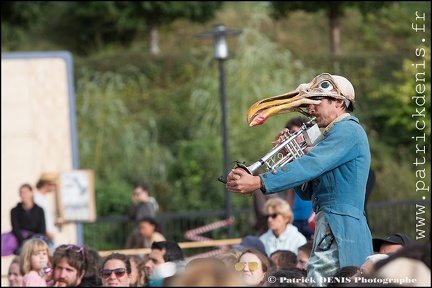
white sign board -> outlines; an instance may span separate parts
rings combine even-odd
[[[94,175],[92,170],[74,170],[60,173],[59,196],[60,206],[60,214],[64,221],[69,222],[69,221],[82,222],[92,222],[96,220],[95,200],[94,189]]]

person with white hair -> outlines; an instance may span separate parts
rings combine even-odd
[[[366,261],[360,266],[360,274],[365,277],[367,277],[373,273],[374,271],[374,266],[376,262],[386,259],[389,256],[386,254],[374,254],[366,257]]]
[[[264,245],[267,256],[270,257],[272,253],[278,250],[287,250],[293,252],[296,256],[299,247],[307,243],[306,237],[299,231],[297,227],[292,224],[293,222],[294,216],[291,208],[287,201],[279,197],[275,198],[271,198],[266,201],[264,209],[266,211],[269,230],[259,237],[259,238]]]

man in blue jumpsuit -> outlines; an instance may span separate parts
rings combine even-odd
[[[366,220],[364,209],[365,193],[371,158],[367,136],[358,119],[349,114],[354,110],[353,102],[355,98],[354,87],[345,77],[323,73],[314,78],[310,83],[302,84],[294,91],[259,101],[250,108],[249,126],[262,124],[268,117],[281,113],[286,113],[287,105],[283,106],[284,111],[279,111],[275,105],[283,105],[282,99],[295,100],[299,107],[306,107],[308,114],[315,117],[318,127],[323,128],[323,139],[305,155],[279,168],[254,176],[240,168],[234,168],[228,176],[226,186],[228,190],[237,193],[248,194],[259,188],[266,194],[281,192],[293,188],[302,199],[311,200],[313,209],[316,213],[314,241],[310,259],[307,266],[309,285],[314,286],[326,286],[328,280],[339,268],[350,265],[361,266],[368,255],[373,254],[371,233]]]

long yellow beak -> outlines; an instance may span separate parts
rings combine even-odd
[[[306,96],[297,89],[296,90],[283,94],[267,98],[259,101],[252,105],[249,109],[247,117],[247,121],[249,126],[251,127],[263,124],[269,117],[280,114],[291,112],[299,112],[308,116],[310,116],[306,112],[299,107],[311,104],[317,104],[321,103],[321,100],[314,100],[303,97]]]
[[[311,98],[320,96],[341,99],[345,99],[353,102],[355,98],[355,94],[354,89],[350,81],[344,77],[327,73],[321,73],[314,78],[311,82],[301,84],[293,91],[261,100],[252,105],[249,109],[247,117],[247,121],[250,127],[263,124],[269,117],[280,114],[291,112],[299,112],[307,116],[311,116],[303,109],[312,104],[316,105],[321,103],[321,100],[312,100]]]

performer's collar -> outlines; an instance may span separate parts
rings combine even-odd
[[[336,122],[340,121],[345,118],[351,115],[349,114],[351,113],[346,113],[342,114],[336,118],[325,128],[323,132],[323,136],[326,136],[333,127]]]

